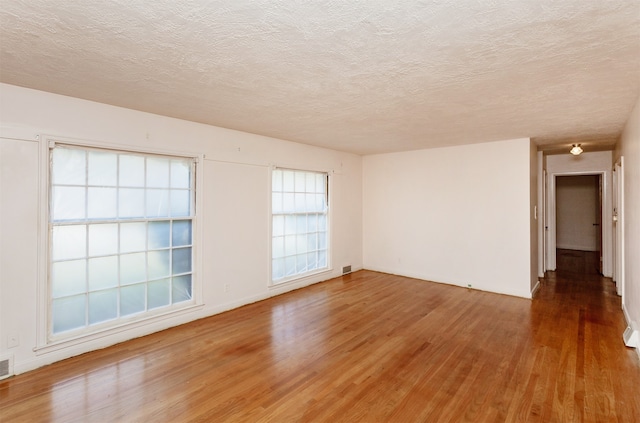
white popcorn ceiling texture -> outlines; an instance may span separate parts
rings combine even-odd
[[[542,147],[575,142],[602,147],[616,142],[640,92],[640,0],[465,0],[389,1],[213,0],[209,1],[139,0],[0,0],[0,81],[7,83],[233,129],[361,154],[409,150],[526,137],[531,137]]]

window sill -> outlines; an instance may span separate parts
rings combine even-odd
[[[320,270],[304,274],[299,276],[295,276],[291,278],[287,278],[276,282],[271,281],[269,285],[269,289],[275,289],[294,284],[298,283],[302,283],[309,282],[314,283],[315,277],[325,274],[329,275],[333,272],[333,268],[328,268],[320,269]]]
[[[202,304],[195,304],[175,310],[172,310],[143,319],[137,321],[124,323],[120,325],[108,328],[87,334],[81,334],[73,337],[52,341],[44,345],[37,346],[32,350],[38,355],[45,354],[84,344],[93,341],[122,333],[151,325],[199,310],[205,305]]]

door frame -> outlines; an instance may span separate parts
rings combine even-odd
[[[622,298],[622,304],[624,304],[625,294],[625,279],[624,232],[624,181],[623,164],[624,160],[622,155],[614,165],[613,172],[613,220],[614,224],[613,237],[613,273],[612,278],[616,285],[616,291]]]
[[[559,176],[571,176],[594,175],[599,176],[603,188],[602,201],[600,209],[601,222],[612,222],[608,217],[606,205],[608,203],[607,199],[610,194],[610,188],[606,176],[607,172],[603,171],[577,171],[575,172],[557,172],[548,174],[548,193],[546,213],[547,228],[546,232],[547,246],[546,263],[547,267],[546,270],[555,271],[557,266],[556,247],[557,236],[556,213],[556,178]],[[608,253],[612,246],[605,242],[608,225],[601,223],[600,228],[601,237],[603,241],[601,250],[603,273],[606,277],[611,267],[608,261]]]

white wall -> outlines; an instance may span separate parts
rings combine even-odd
[[[537,234],[536,224],[532,222],[533,209],[532,198],[536,198],[536,155],[529,139],[514,140],[408,152],[365,156],[363,162],[363,248],[365,268],[462,286],[525,297],[531,297],[531,288],[537,281],[537,265],[531,267],[537,256],[537,248],[532,252],[532,236]]]
[[[598,251],[600,247],[598,243],[598,236],[597,232],[601,232],[601,227],[592,225],[598,222],[599,216],[599,205],[598,194],[599,176],[595,175],[577,175],[556,177],[556,228],[557,235],[556,248],[586,251]]]
[[[612,277],[613,243],[613,217],[612,184],[613,152],[608,150],[601,152],[585,152],[578,156],[574,156],[570,154],[550,155],[546,157],[547,182],[548,186],[546,204],[548,216],[547,270],[556,270],[556,218],[555,213],[556,189],[555,184],[557,176],[564,175],[597,174],[601,174],[603,178],[602,220],[603,276]]]
[[[622,155],[624,159],[623,171],[624,175],[624,231],[625,253],[624,302],[623,306],[628,324],[636,331],[640,331],[640,98],[639,98],[626,125],[617,150],[617,156]],[[640,355],[640,347],[637,351]]]
[[[313,283],[340,275],[342,266],[349,264],[356,270],[362,267],[362,158],[354,155],[140,112],[4,84],[0,84],[0,168],[1,172],[0,189],[0,357],[13,356],[16,374],[61,359],[206,316]],[[203,306],[193,311],[158,320],[132,330],[117,331],[87,342],[34,352],[40,336],[36,329],[43,318],[37,307],[38,286],[46,283],[46,258],[37,252],[46,238],[46,229],[38,226],[44,209],[39,202],[40,143],[46,134],[116,146],[204,154],[205,158],[199,169],[203,174],[203,183],[199,188],[203,209],[199,218],[201,263],[195,267],[202,287]],[[269,218],[270,164],[331,171],[332,271],[276,288],[268,288],[270,229]],[[19,338],[19,347],[8,348],[9,336]],[[224,284],[229,284],[229,292],[225,292]]]

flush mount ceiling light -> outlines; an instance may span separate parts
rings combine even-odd
[[[582,149],[580,144],[573,144],[571,149],[570,152],[572,154],[577,156],[583,152],[583,149]]]

